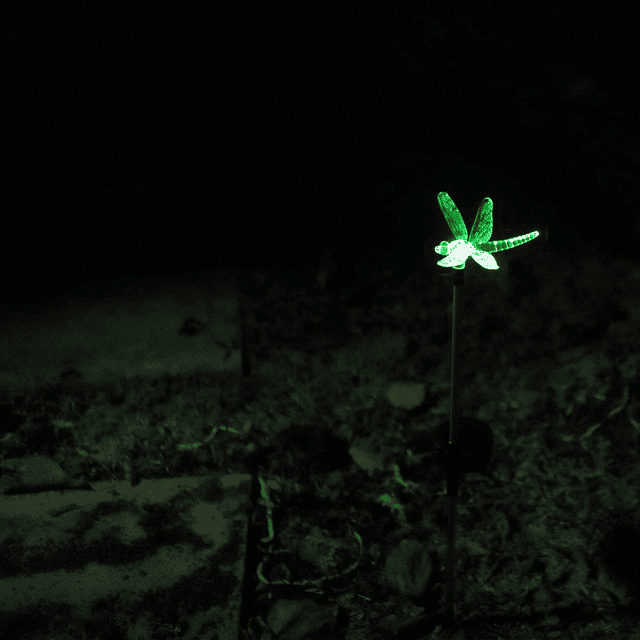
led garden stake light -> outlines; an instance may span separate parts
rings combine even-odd
[[[481,267],[496,271],[499,267],[495,259],[490,254],[512,248],[533,240],[540,234],[536,231],[506,240],[489,242],[493,226],[493,203],[490,198],[484,198],[478,210],[470,235],[468,235],[465,223],[459,211],[447,193],[441,191],[438,195],[438,202],[450,228],[456,239],[452,242],[443,241],[435,249],[436,253],[447,256],[436,264],[445,267],[451,266],[455,269],[463,270],[467,259],[470,255]]]
[[[474,441],[474,434],[469,432],[480,424],[479,420],[459,418],[458,356],[458,309],[461,305],[461,288],[464,283],[464,269],[467,258],[471,256],[482,268],[496,271],[499,267],[492,254],[518,246],[534,239],[540,234],[536,231],[506,240],[489,241],[493,227],[493,204],[491,199],[485,198],[481,201],[470,235],[458,209],[447,193],[441,191],[437,196],[440,207],[455,238],[452,242],[443,241],[435,248],[435,252],[445,257],[437,262],[440,267],[453,267],[453,293],[451,359],[451,397],[448,439],[446,450],[448,517],[445,599],[445,616],[453,623],[454,619],[455,551],[458,489],[460,476],[474,468],[465,466],[465,460],[461,457],[466,439],[467,443]],[[488,426],[490,439],[492,443],[492,435]]]

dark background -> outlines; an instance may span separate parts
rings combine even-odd
[[[579,239],[612,256],[634,256],[639,239],[637,41],[632,20],[613,12],[544,8],[486,1],[459,5],[367,3],[367,9],[327,5],[246,8],[241,14],[203,13],[165,8],[117,14],[108,5],[23,6],[6,13],[2,30],[3,89],[4,223],[2,263],[7,279],[2,299],[38,295],[99,278],[234,267],[302,266],[314,264],[328,245],[346,262],[366,256],[401,262],[409,269],[423,260],[442,239],[450,239],[435,195],[447,190],[470,224],[482,197],[494,199],[494,240],[538,229],[559,252],[572,253]]]

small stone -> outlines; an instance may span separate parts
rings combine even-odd
[[[27,457],[8,459],[0,462],[0,467],[3,471],[3,475],[6,474],[13,476],[14,482],[4,484],[16,485],[15,480],[17,480],[19,485],[26,488],[30,488],[65,485],[74,485],[75,483],[60,467],[56,462],[45,456],[25,456]]]
[[[206,328],[206,324],[192,317],[187,317],[180,328],[179,335],[185,337],[193,337],[203,332]]]
[[[424,384],[419,382],[404,381],[402,382],[395,382],[390,385],[387,392],[387,399],[391,405],[404,409],[410,410],[419,406],[424,402],[426,394]]]
[[[383,573],[384,582],[401,595],[419,597],[425,592],[433,567],[428,546],[424,543],[413,539],[403,539],[389,554]]]

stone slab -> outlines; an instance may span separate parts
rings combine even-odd
[[[214,474],[203,476],[141,481],[136,487],[126,482],[101,482],[82,489],[10,493],[0,496],[0,625],[4,637],[48,640],[103,637],[106,629],[115,637],[131,640],[147,640],[170,629],[184,640],[237,640],[238,636],[251,481],[250,475]]]

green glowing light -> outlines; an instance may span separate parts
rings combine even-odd
[[[499,266],[491,253],[507,250],[530,241],[538,237],[539,232],[535,231],[524,235],[504,240],[488,242],[492,234],[493,222],[493,201],[489,198],[484,198],[477,212],[470,236],[464,221],[457,207],[447,193],[441,191],[437,197],[441,209],[451,231],[457,239],[452,242],[442,241],[435,249],[437,254],[447,256],[436,263],[440,266],[458,269],[464,269],[466,260],[470,256],[481,266],[486,269],[497,270]]]

